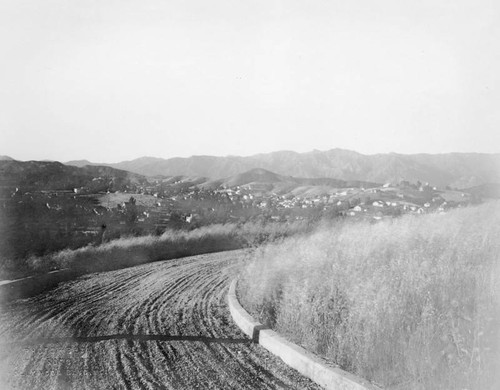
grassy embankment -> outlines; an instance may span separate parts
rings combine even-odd
[[[267,223],[269,224],[247,223],[242,225],[230,224],[208,226],[189,231],[169,230],[160,236],[148,236],[123,238],[111,241],[98,246],[89,246],[74,250],[64,250],[57,253],[41,257],[32,257],[26,261],[25,274],[42,273],[57,269],[69,268],[81,273],[94,272],[128,267],[149,262],[176,258],[199,254],[230,250],[258,245],[265,241],[309,231],[312,227],[306,222],[299,221],[291,224]]]
[[[436,214],[417,217],[409,216],[376,224],[361,223],[344,225],[317,232],[308,237],[292,238],[260,250],[245,270],[239,284],[240,299],[246,308],[293,341],[339,364],[342,368],[392,389],[494,389],[500,382],[500,207],[499,202],[453,211],[443,215]]]

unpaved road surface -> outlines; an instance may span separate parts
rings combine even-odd
[[[248,253],[244,251],[232,251],[153,263],[126,269],[83,276],[73,281],[62,283],[55,289],[31,298],[12,301],[0,307],[0,389],[268,389],[286,388],[313,389],[319,388],[247,338],[232,321],[227,305],[227,293],[230,280],[236,275]]]

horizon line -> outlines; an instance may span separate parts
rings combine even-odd
[[[57,159],[31,159],[23,160],[12,157],[10,155],[4,154],[0,155],[3,160],[11,160],[23,162],[35,161],[48,162],[59,162],[63,164],[82,161],[97,165],[104,164],[115,164],[134,161],[142,159],[156,159],[160,160],[183,159],[187,159],[199,157],[226,158],[245,158],[278,153],[308,154],[315,153],[325,153],[333,151],[342,151],[366,156],[387,155],[400,155],[404,156],[421,155],[435,155],[458,154],[470,154],[493,155],[499,155],[500,152],[449,152],[431,153],[427,152],[411,153],[389,152],[367,153],[362,153],[354,150],[341,148],[333,148],[324,150],[315,149],[304,152],[298,152],[296,151],[283,149],[270,152],[264,152],[245,155],[237,155],[231,154],[223,155],[195,154],[188,156],[159,157],[155,156],[142,156],[134,158],[111,162],[95,162],[85,158],[62,161]]]

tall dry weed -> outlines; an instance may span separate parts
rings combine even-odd
[[[64,250],[57,253],[42,257],[30,257],[23,265],[25,274],[42,273],[56,269],[69,268],[84,273],[122,268],[154,261],[170,259],[206,253],[258,246],[264,242],[272,241],[310,230],[311,226],[307,222],[298,221],[294,223],[255,223],[251,222],[244,224],[219,224],[202,227],[190,231],[176,230],[167,230],[160,236],[127,237],[115,240],[96,246],[89,246],[73,250]]]
[[[263,320],[296,342],[334,361],[345,369],[391,388],[401,389],[493,389],[499,381],[500,269],[500,203],[489,204],[440,214],[404,218],[373,224],[366,223],[344,224],[319,231],[306,238],[292,238],[278,245],[271,245],[260,250],[245,270],[240,281],[240,291],[243,304]]]

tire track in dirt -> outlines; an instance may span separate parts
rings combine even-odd
[[[249,252],[240,250],[158,262],[125,269],[83,276],[76,280],[64,283],[52,290],[31,298],[9,302],[0,308],[0,388],[5,389],[163,389],[317,389],[318,387],[247,338],[232,322],[226,302],[229,282],[237,273]]]

